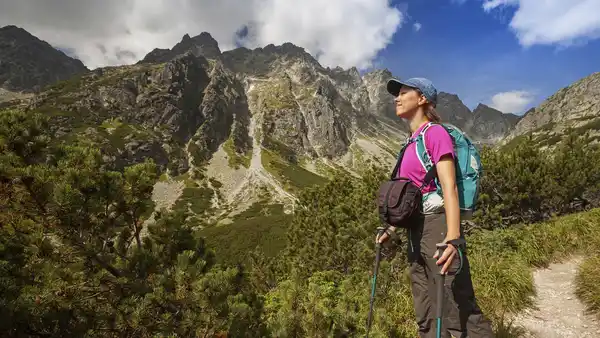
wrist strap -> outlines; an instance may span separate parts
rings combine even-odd
[[[463,238],[457,238],[459,239],[454,239],[446,241],[447,244],[450,244],[456,247],[457,248],[461,248],[466,245],[466,240]]]

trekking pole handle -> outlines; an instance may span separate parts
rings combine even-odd
[[[448,246],[448,243],[437,243],[436,246],[436,250],[438,253],[438,258],[441,257],[441,256],[445,250]],[[440,270],[441,272],[441,269]]]
[[[379,240],[384,233],[386,233],[387,228],[382,227],[378,227],[377,230],[377,234],[376,238],[375,243],[376,248],[381,246],[382,243],[379,242]]]

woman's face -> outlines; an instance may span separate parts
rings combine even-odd
[[[425,104],[426,100],[420,92],[413,88],[402,86],[399,92],[399,95],[395,98],[396,110],[396,115],[401,118],[410,118],[418,109],[418,107]]]

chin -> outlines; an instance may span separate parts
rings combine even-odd
[[[396,111],[396,116],[403,119],[407,119],[409,114],[406,113],[408,112],[402,111]]]

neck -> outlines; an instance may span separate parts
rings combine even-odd
[[[415,115],[410,121],[409,126],[410,124],[411,133],[413,133],[423,125],[429,122],[429,121],[426,116],[423,115],[425,114],[415,114]]]

